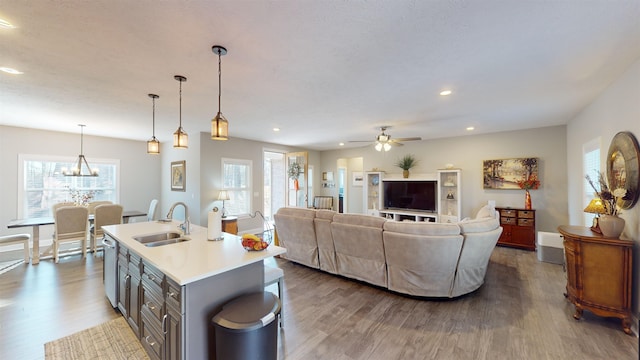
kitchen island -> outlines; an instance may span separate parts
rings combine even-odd
[[[287,252],[284,248],[272,245],[263,251],[247,251],[241,246],[240,237],[225,233],[222,241],[208,241],[206,228],[193,225],[189,235],[184,235],[188,240],[166,245],[149,247],[134,238],[143,235],[178,231],[179,222],[153,222],[103,226],[107,243],[116,242],[114,249],[105,249],[105,285],[109,284],[108,277],[114,277],[117,306],[141,341],[151,358],[166,359],[215,359],[214,329],[210,323],[212,317],[220,310],[222,305],[235,297],[264,289],[264,269],[263,260]],[[107,261],[109,251],[115,251],[117,261]]]

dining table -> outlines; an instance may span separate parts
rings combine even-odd
[[[42,255],[40,252],[40,226],[47,225],[53,225],[55,222],[53,216],[49,217],[43,217],[19,219],[11,220],[7,226],[7,228],[14,229],[12,228],[32,227],[33,253],[31,263],[34,265],[38,264],[41,256],[49,252],[51,248],[48,248]],[[147,216],[146,212],[135,210],[125,210],[123,213],[123,223],[128,223],[130,218]],[[94,215],[90,213],[89,218],[90,223],[93,219]]]

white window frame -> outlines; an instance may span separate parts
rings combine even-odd
[[[601,170],[601,137],[598,137],[583,144],[582,151],[583,188],[582,196],[583,200],[583,208],[587,206],[596,195],[586,179],[585,176],[588,174],[597,187],[598,181],[598,176]],[[594,214],[588,213],[584,213],[583,220],[585,226],[591,226]]]
[[[18,192],[17,197],[18,213],[20,217],[24,218],[28,217],[28,208],[26,192],[27,190],[27,186],[25,176],[25,162],[30,161],[55,162],[62,163],[67,163],[70,168],[77,163],[77,157],[30,154],[18,154]],[[115,165],[115,189],[112,189],[115,195],[115,198],[109,199],[115,203],[120,203],[120,159],[90,158],[90,165],[99,164]]]
[[[228,206],[228,203],[225,204],[226,214],[229,215],[241,217],[248,217],[251,213],[253,208],[252,203],[253,186],[252,182],[253,166],[253,161],[245,159],[221,158],[221,178],[222,190],[226,190],[231,198],[231,202],[233,201],[234,193],[237,192],[246,192],[247,204],[247,209],[241,209],[241,212],[228,211],[233,210],[234,206]],[[247,166],[247,183],[246,187],[229,187],[225,185],[225,176],[226,178],[225,167],[226,164],[231,165]]]

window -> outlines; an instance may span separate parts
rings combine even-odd
[[[588,174],[595,184],[598,184],[598,178],[601,167],[600,166],[600,139],[599,137],[588,142],[583,145],[583,177]],[[591,186],[590,186],[586,178],[583,181],[583,208],[587,206],[592,199],[596,196]],[[594,214],[584,213],[584,224],[587,226],[591,226]]]
[[[66,176],[62,175],[62,169],[74,167],[78,158],[64,157],[58,157],[43,155],[31,155],[19,154],[19,169],[18,210],[23,218],[44,217],[52,216],[51,209],[52,205],[59,202],[68,202],[81,201],[83,196],[87,201],[108,200],[115,203],[119,202],[118,181],[119,160],[99,159],[91,159],[90,165],[99,169],[99,177],[78,177]]]
[[[230,200],[225,203],[225,209],[227,214],[237,216],[251,214],[251,198],[252,190],[251,177],[252,161],[248,160],[222,158],[223,190],[227,190]]]

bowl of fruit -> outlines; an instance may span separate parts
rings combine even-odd
[[[261,251],[266,249],[270,245],[271,241],[271,237],[267,236],[263,233],[258,235],[250,234],[246,234],[242,235],[242,245],[246,251]]]

